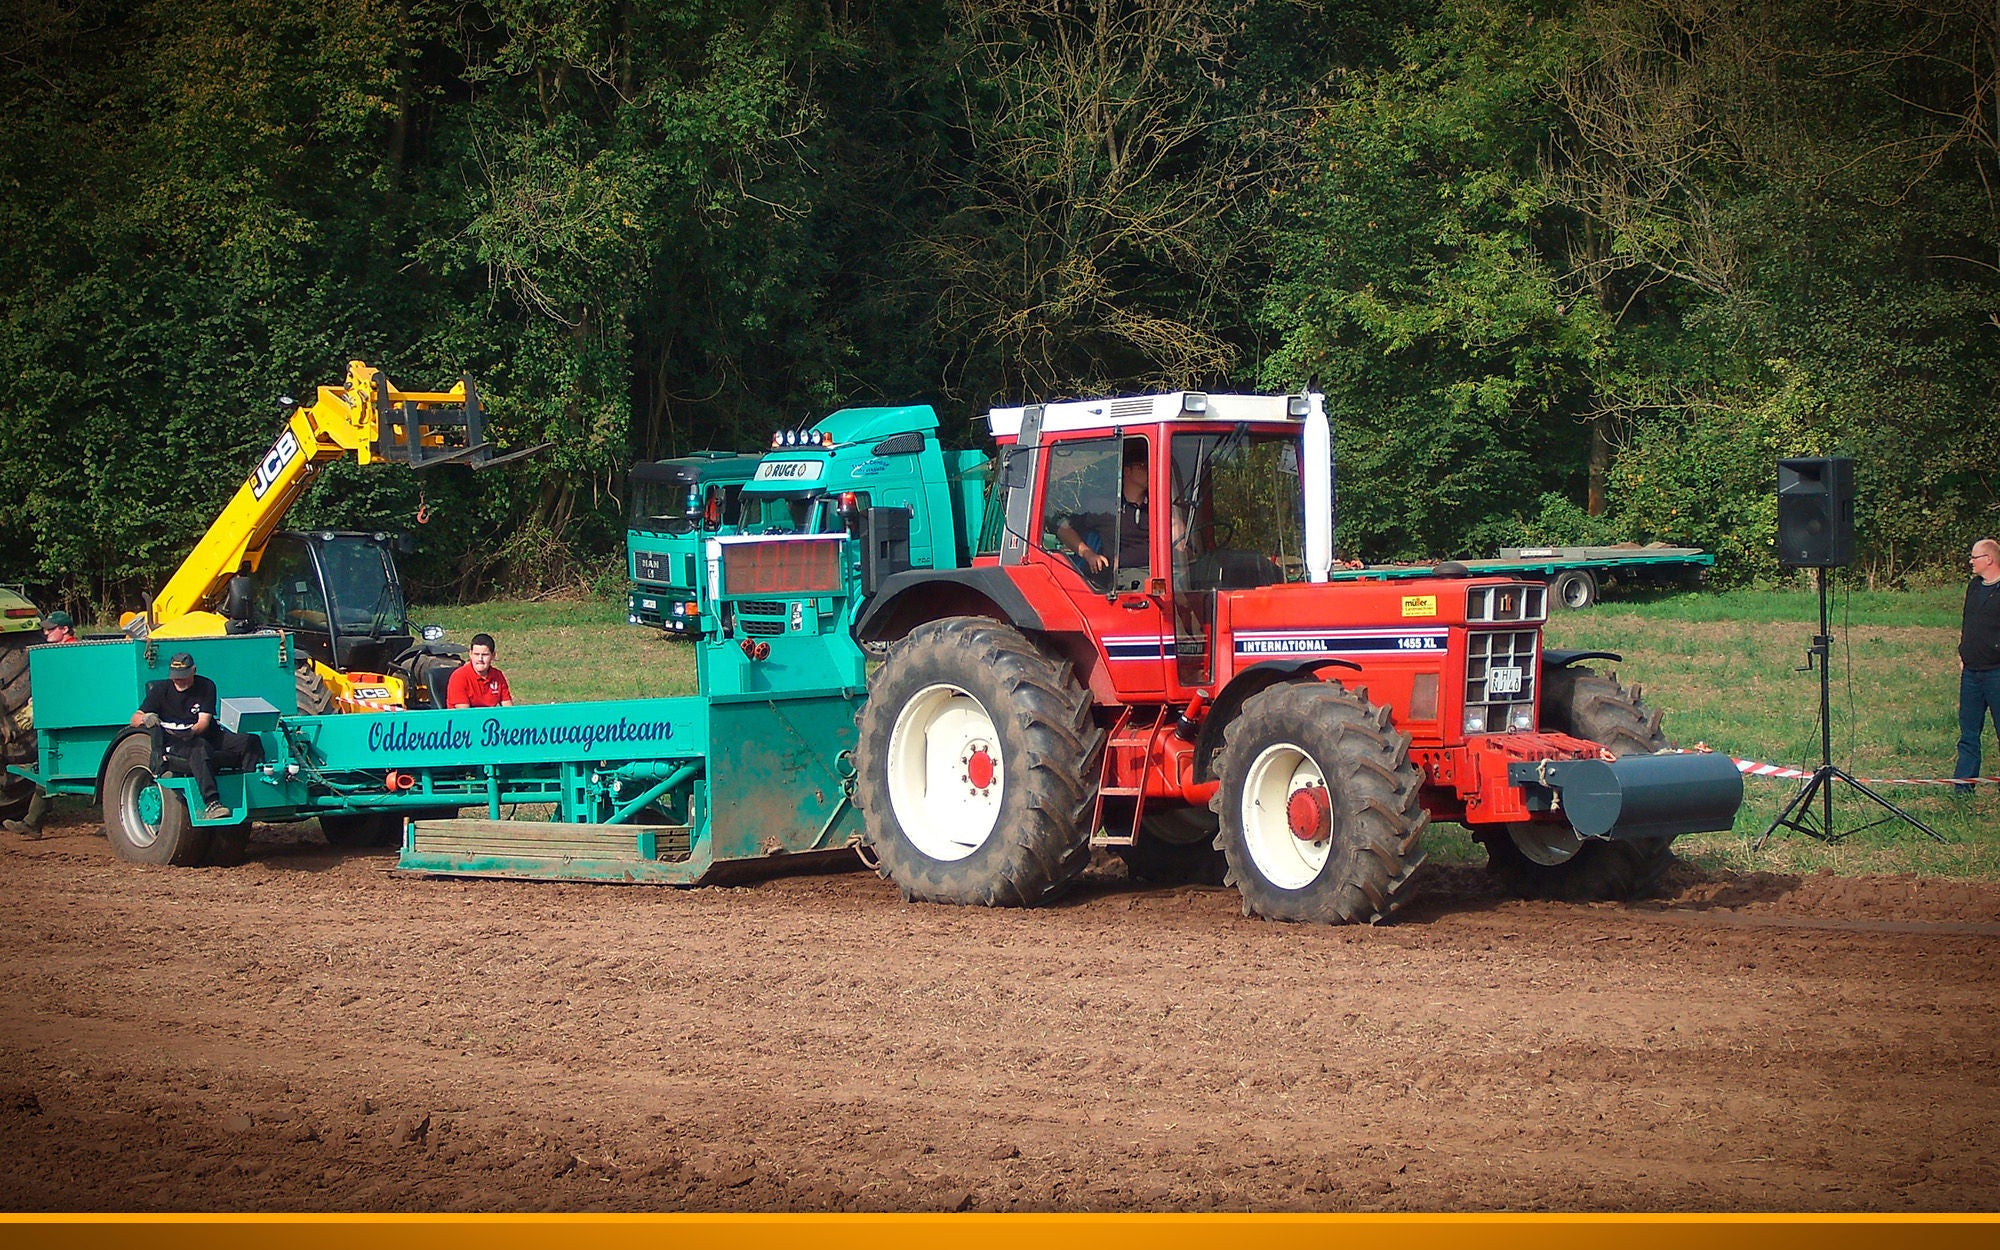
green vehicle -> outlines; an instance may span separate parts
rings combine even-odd
[[[760,461],[755,454],[703,450],[686,456],[634,464],[627,475],[631,498],[628,525],[628,621],[680,636],[700,636],[699,613],[694,604],[695,562],[701,559],[701,545],[704,534],[736,532],[739,526],[740,493]]]
[[[42,643],[41,611],[26,595],[20,585],[0,586],[0,765],[32,764],[36,757],[36,738],[24,715],[31,701],[27,646]],[[35,790],[32,783],[10,773],[0,773],[0,819],[17,819],[25,812]]]
[[[938,418],[929,404],[841,409],[806,429],[780,430],[762,457],[713,452],[662,462],[642,480],[635,466],[634,511],[627,543],[634,587],[628,609],[629,622],[657,626],[676,636],[699,637],[719,627],[714,604],[702,605],[695,595],[704,541],[733,534],[849,534],[875,509],[876,541],[844,547],[842,558],[854,563],[864,597],[882,577],[905,568],[953,568],[968,565],[983,511],[992,460],[984,451],[947,451],[937,438]]]

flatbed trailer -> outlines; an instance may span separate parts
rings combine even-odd
[[[1498,557],[1458,562],[1473,576],[1509,575],[1542,581],[1550,586],[1552,605],[1576,611],[1596,604],[1604,582],[1661,584],[1703,578],[1716,561],[1713,554],[1695,548],[1657,546],[1583,546],[1502,548]],[[1398,580],[1433,576],[1435,564],[1395,564],[1333,569],[1329,580]]]

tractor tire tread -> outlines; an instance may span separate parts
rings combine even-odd
[[[1274,686],[1250,698],[1224,731],[1217,770],[1224,783],[1211,806],[1222,815],[1215,844],[1229,861],[1227,880],[1242,892],[1244,914],[1282,920],[1328,923],[1383,923],[1406,901],[1425,856],[1419,847],[1428,817],[1418,800],[1420,774],[1408,757],[1409,737],[1395,730],[1387,710],[1335,682],[1294,682]],[[1336,846],[1319,878],[1301,890],[1278,889],[1258,872],[1241,828],[1242,818],[1225,797],[1237,791],[1248,768],[1263,747],[1285,740],[1311,756],[1327,778],[1335,805],[1334,826],[1344,845]],[[1308,751],[1298,739],[1321,736],[1324,752]]]
[[[962,860],[943,861],[923,854],[898,827],[888,793],[886,750],[899,708],[890,699],[870,697],[858,716],[856,803],[867,821],[863,841],[879,872],[909,900],[987,906],[1033,906],[1057,895],[1083,872],[1090,860],[1089,820],[1104,736],[1093,721],[1089,699],[1067,666],[1009,625],[983,617],[955,617],[924,623],[895,644],[869,684],[877,692],[917,665],[930,667],[932,678],[950,681],[979,699],[1003,740],[1006,775],[1002,818],[985,844]]]

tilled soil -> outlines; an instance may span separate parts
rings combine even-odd
[[[17,1210],[925,1209],[1196,1210],[1993,1209],[2000,1154],[2000,887],[1928,880],[1678,876],[1657,905],[1580,907],[1507,901],[1471,868],[1434,869],[1396,925],[1318,929],[1245,920],[1232,890],[1134,888],[1111,863],[1058,905],[1029,912],[909,905],[870,874],[816,875],[701,890],[402,878],[389,855],[328,851],[310,831],[260,830],[248,863],[231,869],[150,869],[116,862],[89,818],[77,816],[37,843],[1,835],[0,1207]]]

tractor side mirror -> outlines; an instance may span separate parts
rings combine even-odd
[[[223,615],[231,621],[247,621],[251,618],[255,586],[253,578],[242,573],[231,577],[226,589]]]
[[[408,555],[415,554],[418,549],[418,543],[415,535],[406,531],[402,531],[393,534],[393,546],[398,555]]]

